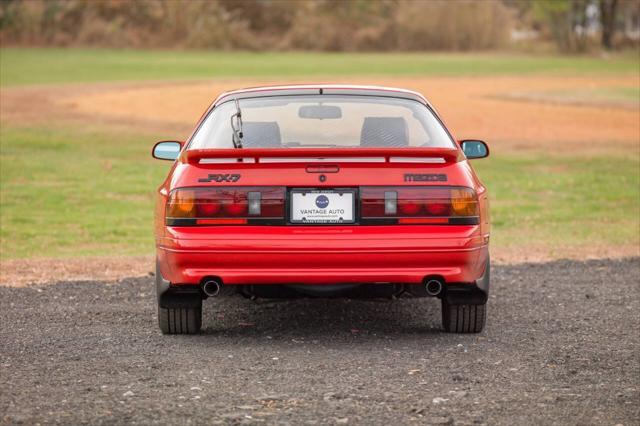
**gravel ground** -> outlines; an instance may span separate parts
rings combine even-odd
[[[45,286],[21,288],[0,287],[0,423],[165,423],[404,424],[414,421],[426,424],[638,424],[640,420],[640,258],[617,261],[558,262],[495,267],[486,331],[479,335],[453,335],[440,332],[440,307],[436,300],[357,301],[339,300],[253,301],[237,298],[205,302],[204,334],[197,336],[162,336],[157,329],[153,277],[125,279],[116,283],[92,282],[61,282]]]

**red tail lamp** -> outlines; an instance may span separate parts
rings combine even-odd
[[[476,194],[471,188],[461,187],[420,186],[422,187],[364,187],[360,189],[361,205],[361,215],[364,222],[382,220],[397,219],[397,223],[404,224],[472,224],[478,222],[478,203]]]
[[[178,226],[201,225],[229,225],[248,224],[248,220],[259,221],[269,219],[284,219],[285,203],[285,189],[281,187],[231,187],[227,188],[184,188],[173,190],[166,205],[166,217],[167,225]]]

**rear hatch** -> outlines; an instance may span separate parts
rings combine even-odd
[[[478,204],[469,167],[457,148],[377,148],[339,149],[284,149],[225,149],[189,150],[182,154],[174,174],[174,190],[170,196],[167,213],[167,225],[174,226],[209,225],[280,225],[297,226],[420,224],[478,224]]]

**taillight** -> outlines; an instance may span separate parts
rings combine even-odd
[[[222,188],[183,188],[172,191],[166,206],[166,224],[172,226],[213,225],[271,224],[279,224],[284,223],[285,202],[285,189],[281,187],[224,187]]]
[[[437,224],[479,224],[479,211],[477,197],[473,189],[461,187],[445,187],[428,186],[424,187],[364,187],[360,189],[362,223]]]

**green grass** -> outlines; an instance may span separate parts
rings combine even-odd
[[[453,76],[527,74],[542,73],[568,75],[638,73],[640,69],[640,62],[634,53],[613,55],[606,59],[582,56],[528,56],[516,54],[455,54],[409,53],[373,54],[355,53],[273,53],[197,51],[152,51],[93,49],[45,49],[5,48],[0,50],[0,85],[6,86],[41,84],[131,80],[216,78],[252,77],[257,78],[316,77],[329,76],[400,75],[446,75]]]
[[[640,160],[637,154],[626,156],[602,155],[585,157],[543,153],[505,155],[474,162],[474,166],[491,192],[491,212],[493,247],[508,248],[545,247],[556,255],[563,255],[563,248],[589,245],[597,247],[627,245],[640,246]]]
[[[1,146],[0,195],[1,252],[3,258],[91,255],[125,255],[153,252],[153,189],[159,185],[167,171],[167,162],[154,162],[149,156],[149,148],[154,140],[146,136],[140,136],[45,128],[8,128],[4,125],[0,131]]]
[[[0,192],[1,250],[4,258],[55,256],[152,254],[153,250],[153,193],[168,171],[169,163],[151,160],[148,149],[155,139],[147,135],[126,135],[77,129],[44,127],[28,128],[3,126],[0,130],[1,148]],[[523,247],[540,243],[556,246],[639,244],[640,190],[640,162],[637,156],[617,157],[606,156],[590,157],[524,153],[495,156],[473,162],[492,195],[493,246],[502,248]]]

